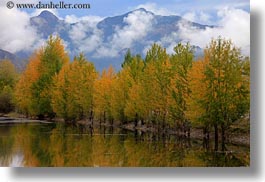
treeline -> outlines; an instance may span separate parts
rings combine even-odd
[[[18,78],[18,75],[15,66],[8,60],[0,60],[0,115],[1,117],[1,113],[8,113],[14,110],[15,106],[13,99],[13,93],[16,82]]]
[[[17,111],[31,117],[46,118],[62,118],[68,122],[75,122],[79,120],[85,120],[91,123],[125,124],[132,123],[136,126],[142,126],[151,127],[160,132],[166,132],[170,129],[175,131],[184,132],[192,125],[203,127],[205,136],[209,136],[209,131],[214,131],[218,149],[219,132],[223,141],[225,141],[226,131],[232,123],[249,113],[250,101],[250,59],[242,55],[239,49],[235,47],[231,41],[223,39],[212,40],[204,51],[204,56],[195,61],[192,45],[180,43],[174,48],[174,54],[167,54],[166,49],[157,44],[153,44],[143,60],[140,55],[132,55],[129,50],[125,56],[121,71],[116,72],[111,66],[99,74],[91,62],[87,61],[83,54],[78,55],[71,63],[59,37],[50,37],[46,45],[32,55],[26,69],[20,76],[14,88],[14,101]]]

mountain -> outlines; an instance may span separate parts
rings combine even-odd
[[[42,37],[43,38],[48,38],[50,35],[55,33],[60,35],[63,39],[67,38],[67,40],[69,39],[68,36],[68,32],[70,28],[70,25],[64,22],[66,21],[62,20],[61,20],[56,16],[52,13],[46,10],[44,11],[43,11],[37,16],[31,18],[30,20],[30,24],[37,29],[37,31]]]
[[[20,71],[24,69],[26,65],[26,61],[21,59],[17,56],[16,55],[4,50],[0,49],[0,61],[3,60],[9,60],[14,64],[17,69],[18,70]]]
[[[182,40],[179,36],[179,29],[178,24],[182,22],[186,23],[198,29],[204,29],[208,27],[212,28],[212,26],[199,24],[197,23],[188,21],[179,16],[165,16],[157,15],[142,8],[118,16],[108,17],[98,22],[94,25],[93,20],[80,21],[76,23],[68,23],[65,21],[60,19],[55,15],[48,11],[43,11],[37,16],[31,18],[30,21],[31,26],[35,27],[41,39],[47,39],[52,34],[58,34],[63,39],[67,46],[67,49],[72,59],[78,52],[82,52],[86,55],[87,59],[93,62],[98,70],[102,70],[110,65],[115,66],[113,67],[119,70],[125,53],[127,49],[130,49],[133,54],[140,54],[143,56],[150,45],[156,42],[161,43],[166,47],[172,47],[172,43],[176,44]],[[196,46],[196,54],[202,54],[202,49]],[[17,55],[25,55],[25,53],[21,52]]]

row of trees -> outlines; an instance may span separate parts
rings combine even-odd
[[[13,94],[14,87],[16,83],[18,76],[14,65],[8,60],[3,60],[1,61],[0,62],[0,114],[3,113],[7,113],[13,110],[14,109]]]
[[[192,45],[179,43],[174,49],[174,54],[167,54],[166,49],[155,43],[147,52],[146,56],[143,60],[140,55],[132,55],[129,50],[126,55],[120,71],[116,73],[111,66],[101,73],[97,72],[93,64],[81,54],[71,62],[59,38],[50,37],[46,46],[35,52],[31,57],[27,68],[21,75],[15,87],[14,96],[18,111],[28,116],[35,116],[41,118],[50,118],[57,117],[62,118],[66,121],[74,122],[78,120],[86,120],[93,124],[93,122],[115,124],[134,123],[135,127],[144,125],[165,133],[169,129],[182,132],[188,128],[190,123],[204,128],[204,135],[209,136],[210,130],[214,129],[216,144],[218,149],[219,132],[225,142],[226,131],[232,123],[249,113],[250,97],[249,83],[250,79],[250,62],[248,58],[242,56],[239,49],[234,46],[231,41],[222,39],[212,40],[206,49],[202,58],[195,60]]]

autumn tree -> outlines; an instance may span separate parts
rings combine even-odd
[[[74,61],[70,64],[66,64],[61,70],[58,75],[55,75],[53,82],[52,97],[51,95],[52,101],[52,106],[53,110],[58,116],[63,118],[67,121],[74,121],[84,119],[88,119],[93,120],[93,109],[94,105],[93,101],[94,85],[95,80],[97,77],[97,73],[95,69],[94,65],[86,60],[83,54],[78,55],[80,56],[74,58]]]
[[[32,116],[35,114],[34,109],[35,108],[32,108],[33,97],[32,86],[39,78],[40,74],[38,70],[36,69],[39,67],[40,63],[41,50],[37,51],[39,52],[36,52],[30,57],[29,62],[24,72],[21,74],[19,79],[15,87],[15,94],[14,92],[15,100],[16,107],[18,111],[19,112],[25,114],[28,116]]]
[[[188,120],[192,121],[192,126],[197,127],[203,128],[204,139],[208,142],[209,138],[211,123],[210,119],[206,117],[206,113],[207,107],[202,107],[202,103],[207,99],[207,93],[206,91],[208,86],[206,81],[205,83],[205,81],[206,77],[204,73],[205,70],[207,65],[208,65],[209,61],[204,59],[205,58],[199,58],[199,59],[194,62],[193,61],[192,67],[189,72],[189,84],[191,93],[187,100],[187,106],[188,104],[186,115]]]
[[[189,76],[189,72],[192,67],[193,57],[194,57],[192,48],[188,43],[184,45],[180,43],[174,48],[174,54],[171,56],[170,61],[172,66],[171,73],[172,71],[171,80],[171,86],[172,102],[170,106],[170,111],[171,119],[173,119],[174,123],[178,128],[186,130],[190,126],[186,126],[190,123],[187,120],[186,112],[188,107],[187,102],[190,96],[191,91],[190,89]]]
[[[95,82],[94,100],[95,108],[95,115],[97,119],[98,119],[101,124],[101,122],[105,123],[108,121],[113,121],[113,115],[111,109],[112,101],[111,96],[112,98],[112,92],[114,79],[116,75],[114,70],[112,66],[110,66],[107,70],[103,70],[101,75],[100,76]]]
[[[153,124],[158,126],[161,125],[164,129],[165,127],[168,116],[169,111],[170,95],[170,89],[171,69],[171,65],[169,59],[169,57],[164,48],[157,44],[154,44],[147,52],[145,60],[145,64],[144,73],[142,78],[144,89],[146,106],[149,111],[149,116],[148,120]]]
[[[63,65],[68,63],[69,61],[69,57],[66,52],[62,43],[61,39],[58,37],[53,37],[51,36],[47,42],[47,44],[43,49],[43,51],[41,51],[40,60],[40,65],[36,68],[40,75],[39,76],[38,80],[37,81],[33,83],[32,88],[32,108],[34,108],[34,114],[40,118],[47,117],[53,117],[54,115],[51,104],[51,90],[53,82],[53,76],[59,73]]]
[[[126,108],[127,106],[127,111],[131,112],[131,110],[128,110],[127,104],[129,104],[129,92],[132,87],[136,82],[138,75],[139,77],[139,72],[142,72],[143,66],[143,62],[140,55],[132,55],[130,51],[131,50],[128,50],[124,57],[124,61],[121,66],[122,66],[122,70],[120,70],[115,78],[113,83],[112,102],[112,107],[111,107],[114,118],[116,120],[123,124],[129,122],[129,120],[134,120],[136,116],[137,118],[137,113],[134,113],[134,117],[129,116],[129,119],[126,112]]]
[[[14,86],[16,81],[17,75],[17,73],[14,64],[9,60],[0,60],[0,90],[3,90],[5,86],[15,87]]]
[[[0,112],[7,113],[13,110],[14,109],[13,96],[13,91],[15,83],[17,79],[17,73],[15,67],[10,60],[1,60],[0,63]]]
[[[69,61],[69,57],[64,49],[61,39],[58,37],[54,37],[50,36],[49,40],[47,41],[45,46],[39,50],[30,58],[29,63],[26,69],[22,74],[18,83],[16,86],[15,97],[18,110],[26,114],[30,114],[32,116],[36,116],[40,118],[47,117],[53,117],[54,113],[51,106],[51,90],[53,83],[53,79],[54,75],[58,74],[64,64],[67,64]]]
[[[136,127],[138,122],[140,120],[141,120],[143,125],[143,119],[147,117],[147,113],[143,102],[144,100],[144,95],[143,84],[141,80],[143,75],[144,67],[144,62],[141,58],[141,57],[137,55],[132,57],[131,61],[126,64],[123,69],[123,71],[127,73],[127,82],[129,82],[128,98],[126,102],[125,111],[124,109],[125,114],[128,118],[130,121],[134,121],[135,125]]]
[[[126,103],[128,99],[128,95],[129,89],[131,86],[129,79],[130,79],[128,71],[125,69],[124,69],[117,73],[113,83],[112,101],[112,105],[111,109],[115,120],[120,122],[122,124],[127,123],[128,121],[126,114],[125,116],[125,111]]]
[[[231,41],[220,38],[216,40],[212,40],[210,44],[206,49],[204,55],[204,59],[209,60],[209,64],[206,67],[204,71],[205,77],[205,81],[208,86],[206,90],[207,97],[205,99],[202,103],[202,107],[206,110],[205,117],[209,119],[214,127],[215,135],[215,150],[218,150],[218,143],[219,127],[221,127],[222,144],[222,148],[224,151],[225,137],[225,132],[229,127],[232,123],[244,115],[249,109],[248,103],[249,97],[249,86],[247,76],[248,78],[248,73],[246,72],[249,68],[244,68],[248,62],[245,62],[241,54],[239,49],[234,46]],[[247,106],[243,109],[241,108],[243,105]],[[241,74],[245,71],[245,75]]]
[[[131,53],[130,49],[128,49],[124,57],[124,60],[122,64],[121,65],[121,66],[123,69],[126,65],[131,63],[133,59],[133,55]]]

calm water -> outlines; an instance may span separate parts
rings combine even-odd
[[[190,140],[181,138],[174,136],[167,137],[163,139],[150,133],[136,133],[123,130],[103,127],[91,129],[79,126],[68,126],[61,124],[52,124],[27,123],[23,124],[0,124],[0,166],[89,166],[93,167],[110,166],[140,166],[145,167],[154,166],[170,166],[174,167],[189,166],[249,166],[249,148],[230,145],[227,146],[229,152],[212,152],[211,145],[207,150],[203,146],[203,142],[199,140]]]

